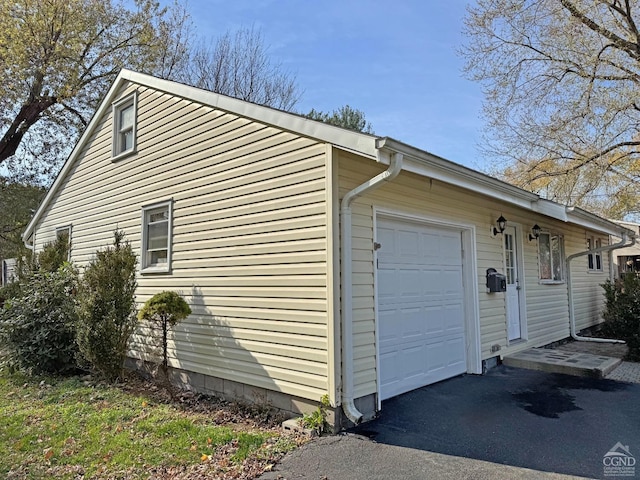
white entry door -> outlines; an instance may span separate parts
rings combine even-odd
[[[460,231],[397,219],[379,218],[376,235],[380,247],[377,251],[378,333],[380,364],[380,397],[384,399],[466,372],[465,317],[463,280],[462,241]]]
[[[508,340],[511,341],[521,338],[522,334],[520,307],[520,295],[521,291],[519,265],[519,257],[517,233],[516,228],[512,226],[507,226],[503,234],[504,238],[505,271],[507,288],[506,297],[507,326]]]

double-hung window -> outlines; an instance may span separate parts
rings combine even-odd
[[[56,228],[56,239],[60,239],[66,245],[67,249],[67,260],[70,261],[71,259],[71,229],[72,229],[71,225],[66,225],[68,226],[60,227]]]
[[[588,267],[588,271],[597,272],[602,272],[602,256],[601,252],[587,254],[589,255],[587,257]],[[595,239],[591,237],[587,239],[587,249],[590,250],[599,248],[602,246],[601,239]]]
[[[136,137],[137,127],[136,123],[137,103],[137,96],[135,92],[134,93],[113,104],[113,151],[112,155],[114,159],[128,155],[135,152],[136,148]]]
[[[171,271],[171,243],[172,221],[172,201],[167,201],[143,207],[142,214],[142,224],[143,228],[142,235],[141,270],[144,273],[166,273]]]
[[[563,239],[560,235],[548,233],[540,233],[538,240],[539,258],[539,276],[541,283],[562,283],[564,280],[564,250]]]

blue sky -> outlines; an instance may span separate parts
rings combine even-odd
[[[480,116],[482,97],[479,85],[463,78],[462,71],[463,61],[456,52],[464,40],[461,31],[467,1],[457,0],[368,0],[189,0],[188,7],[199,35],[214,38],[228,30],[254,26],[261,29],[272,58],[297,76],[303,95],[296,108],[305,113],[312,109],[331,111],[345,104],[364,111],[377,135],[392,137],[472,168],[483,169],[485,163],[477,148],[483,126]]]

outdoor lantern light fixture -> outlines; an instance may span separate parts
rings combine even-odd
[[[496,221],[497,229],[496,227],[492,227],[492,231],[494,236],[495,236],[500,233],[500,234],[503,233],[506,227],[507,220],[501,215],[500,216]]]
[[[536,224],[532,227],[531,232],[533,233],[529,234],[529,241],[532,241],[538,239],[541,231],[541,227],[537,224]]]

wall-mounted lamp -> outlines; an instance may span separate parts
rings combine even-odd
[[[506,227],[507,220],[501,215],[500,216],[496,221],[497,229],[496,227],[492,227],[492,232],[494,236],[495,236],[500,233],[500,234],[503,233]]]
[[[538,239],[541,231],[541,227],[539,225],[536,224],[532,227],[531,232],[533,233],[529,234],[529,241],[532,241]]]

